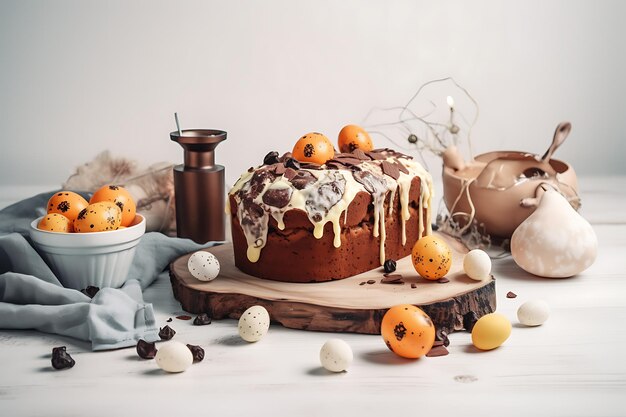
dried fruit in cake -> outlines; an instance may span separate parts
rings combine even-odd
[[[445,276],[449,271],[452,264],[452,252],[446,243],[440,238],[434,235],[430,235],[421,238],[415,244],[412,251],[412,262],[418,274],[424,278],[431,280],[437,280]]]
[[[338,142],[340,152],[345,153],[350,153],[357,149],[368,152],[373,150],[373,143],[369,134],[360,126],[351,124],[343,127],[339,133]]]
[[[47,207],[47,213],[58,213],[64,216],[71,221],[72,221],[78,216],[79,212],[88,206],[90,204],[83,197],[76,193],[69,191],[61,191],[56,193],[48,200]]]
[[[130,193],[123,187],[115,185],[105,185],[95,192],[90,201],[90,203],[94,203],[107,201],[112,202],[119,207],[122,215],[121,225],[128,227],[133,221],[136,214],[136,205]]]
[[[83,233],[109,231],[116,230],[119,228],[121,221],[121,212],[118,206],[111,202],[101,202],[97,203],[91,204],[81,211],[73,222],[74,231],[78,233]]]
[[[69,219],[62,215],[57,213],[49,213],[43,217],[40,221],[37,226],[38,229],[43,230],[55,232],[68,233],[72,232],[73,230],[72,222]]]
[[[332,144],[326,136],[320,133],[312,132],[304,135],[297,141],[292,151],[293,157],[300,162],[308,162],[322,165],[334,157],[335,152]]]
[[[429,316],[423,311],[414,305],[408,304],[404,304],[395,306],[389,309],[383,318],[381,325],[381,334],[388,348],[397,355],[407,358],[418,358],[424,355],[430,351],[435,341],[435,327]]]

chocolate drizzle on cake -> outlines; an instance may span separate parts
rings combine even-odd
[[[250,262],[257,262],[266,243],[270,216],[275,220],[278,229],[285,230],[283,219],[285,212],[294,209],[305,211],[313,227],[313,234],[318,239],[323,238],[325,223],[332,222],[334,237],[333,243],[336,248],[341,247],[341,216],[347,217],[347,208],[359,192],[365,192],[371,195],[374,215],[373,237],[380,237],[380,264],[385,262],[385,217],[393,214],[393,204],[389,204],[388,212],[385,214],[385,200],[394,201],[396,193],[399,193],[402,234],[402,245],[406,244],[406,222],[410,220],[409,195],[412,178],[419,177],[421,182],[419,204],[419,236],[424,235],[424,224],[430,225],[430,219],[423,221],[424,208],[430,207],[432,196],[432,180],[430,174],[418,163],[408,156],[389,149],[381,149],[365,152],[358,149],[350,153],[339,153],[324,165],[300,163],[287,153],[279,157],[277,153],[271,151],[264,159],[264,165],[242,175],[229,193],[237,204],[237,215],[248,244],[247,257]],[[432,232],[428,226],[427,234]]]

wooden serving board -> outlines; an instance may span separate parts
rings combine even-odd
[[[289,283],[260,279],[243,273],[235,266],[232,243],[206,249],[217,257],[221,266],[220,275],[211,282],[197,281],[188,271],[187,262],[191,254],[184,255],[170,264],[170,277],[175,298],[180,302],[183,309],[191,313],[207,313],[214,319],[232,318],[237,319],[249,306],[262,305],[267,309],[273,322],[279,323],[288,328],[319,331],[379,334],[381,321],[388,308],[398,304],[412,304],[420,307],[431,317],[437,328],[449,332],[463,329],[463,316],[473,311],[478,317],[494,311],[496,306],[495,281],[493,277],[484,281],[475,281],[463,274],[462,261],[467,250],[463,244],[443,234],[438,234],[448,243],[453,253],[453,262],[447,283],[425,280],[417,275],[408,256],[398,261],[396,273],[403,275],[404,284],[382,284],[383,267],[341,280],[317,283]],[[366,284],[373,279],[375,284]]]

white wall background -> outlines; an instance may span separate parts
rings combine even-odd
[[[304,132],[323,131],[333,140],[343,124],[360,121],[371,107],[403,105],[422,82],[450,75],[469,90],[480,104],[481,115],[473,135],[477,152],[506,148],[544,153],[556,125],[562,119],[573,121],[573,133],[556,156],[572,163],[581,175],[626,174],[624,126],[626,91],[626,2],[616,1],[340,1],[53,1],[0,1],[0,186],[61,184],[81,164],[105,149],[143,162],[182,161],[182,150],[168,138],[174,128],[173,111],[179,111],[184,127],[220,128],[228,131],[228,140],[218,148],[217,160],[227,166],[227,182],[232,183],[245,168],[259,163],[269,149],[287,151]]]

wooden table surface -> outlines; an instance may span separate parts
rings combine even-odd
[[[469,333],[461,332],[450,335],[449,356],[406,360],[390,354],[379,336],[306,332],[272,326],[267,336],[256,344],[241,342],[235,320],[225,320],[201,327],[175,318],[168,324],[177,331],[176,340],[205,347],[206,359],[182,374],[163,374],[152,361],[139,360],[133,348],[94,353],[85,344],[66,338],[30,331],[0,331],[0,416],[162,416],[208,415],[261,416],[269,415],[320,416],[622,416],[626,413],[626,220],[626,177],[582,178],[583,215],[593,223],[601,247],[595,264],[577,277],[559,280],[535,278],[518,269],[510,257],[494,261],[498,310],[514,323],[510,339],[495,351],[481,352],[472,347]],[[339,336],[352,346],[355,360],[347,373],[331,374],[320,368],[318,354],[324,341]],[[167,319],[183,313],[173,297],[167,274],[145,291],[145,298],[154,305],[159,325],[165,325]],[[526,328],[518,324],[515,311],[522,302],[537,298],[545,299],[553,309],[550,319],[540,328]],[[70,371],[54,371],[50,365],[50,348],[65,344],[77,363]],[[505,298],[508,290],[519,294],[514,300]]]

